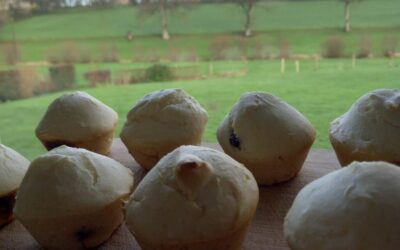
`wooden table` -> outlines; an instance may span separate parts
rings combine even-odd
[[[295,197],[298,192],[305,184],[334,170],[340,168],[339,164],[333,152],[325,150],[312,150],[309,155],[299,175],[293,180],[283,184],[267,187],[260,188],[260,200],[256,214],[246,238],[243,249],[248,250],[257,250],[261,249],[276,250],[285,250],[289,249],[283,237],[283,220]],[[0,230],[0,250],[11,249],[35,250],[41,248],[17,220]],[[135,185],[138,184],[145,174],[145,172],[134,160],[128,153],[125,147],[119,140],[115,140],[112,148],[111,157],[133,170],[135,174]],[[136,241],[123,224],[104,245],[99,247],[99,249],[140,249]],[[219,146],[211,144],[204,145],[221,150]]]

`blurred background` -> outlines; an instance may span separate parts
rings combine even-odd
[[[182,88],[197,99],[209,112],[209,120],[204,137],[207,142],[216,142],[215,132],[219,124],[242,93],[249,91],[267,91],[283,99],[306,115],[317,129],[318,135],[314,148],[329,148],[328,131],[330,122],[349,108],[354,101],[367,92],[379,88],[400,88],[400,0],[394,0],[38,0],[0,0],[0,142],[15,149],[31,159],[45,151],[33,134],[35,129],[50,102],[67,91],[82,90],[91,94],[116,110],[120,115],[117,137],[126,115],[135,102],[149,92],[167,88]]]

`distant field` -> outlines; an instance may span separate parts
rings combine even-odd
[[[243,39],[241,32],[243,28],[244,18],[242,11],[238,6],[230,4],[204,4],[185,12],[181,11],[170,13],[169,20],[172,37],[171,41],[162,41],[159,36],[159,16],[153,16],[149,18],[138,18],[137,10],[133,7],[117,7],[105,9],[77,9],[64,11],[60,13],[38,16],[15,23],[16,38],[21,52],[22,61],[43,61],[47,59],[51,49],[66,43],[71,42],[80,49],[88,52],[93,60],[97,59],[103,47],[112,45],[116,47],[121,59],[128,60],[135,60],[138,50],[145,54],[154,54],[165,55],[177,48],[190,49],[196,53],[200,59],[208,59],[210,54],[209,48],[211,43],[220,37],[226,37],[230,46],[236,46],[239,42],[253,48],[256,43],[269,46],[275,54],[281,41],[287,41],[289,50],[296,54],[312,54],[320,52],[321,46],[328,37],[339,36],[345,41],[346,53],[350,55],[357,52],[360,41],[364,36],[371,40],[373,54],[379,58],[382,54],[382,42],[387,35],[393,36],[400,40],[400,0],[367,0],[354,3],[351,7],[353,31],[349,34],[342,33],[343,19],[343,4],[338,1],[317,0],[313,1],[282,1],[276,0],[256,5],[254,13],[254,25],[255,35],[249,39]],[[0,33],[0,42],[12,39],[12,25],[7,25]],[[129,30],[134,34],[133,40],[129,42],[125,40],[125,35]]]
[[[201,81],[139,84],[124,86],[111,86],[89,89],[85,90],[115,109],[121,115],[116,135],[117,137],[124,122],[127,112],[137,100],[149,92],[166,88],[183,88],[197,99],[208,110],[209,118],[204,138],[208,142],[216,142],[215,132],[219,124],[241,94],[247,91],[268,91],[285,100],[307,116],[317,130],[317,140],[313,148],[330,148],[327,132],[331,121],[336,117],[345,112],[356,99],[367,92],[379,88],[400,88],[400,66],[398,62],[389,67],[387,60],[359,60],[356,69],[351,69],[351,60],[322,60],[318,66],[313,61],[301,62],[301,69],[300,73],[295,73],[293,61],[287,61],[287,72],[282,75],[279,71],[279,61],[254,61],[248,63],[248,74],[242,77],[219,79],[207,79]],[[62,93],[57,93],[36,98],[0,104],[0,138],[1,142],[16,149],[31,159],[43,152],[43,148],[34,136],[34,130],[49,103]],[[218,62],[215,67],[222,68],[240,68],[244,64],[240,62]]]
[[[15,28],[18,40],[68,39],[83,38],[90,38],[123,37],[129,30],[135,35],[158,35],[160,30],[159,19],[157,15],[147,19],[139,18],[135,7],[116,7],[97,10],[73,10],[55,14],[39,16],[16,23]],[[256,5],[254,12],[254,30],[258,31],[294,29],[302,29],[341,28],[343,24],[343,4],[338,1],[319,0],[314,1],[270,1]],[[237,6],[230,4],[205,4],[194,8],[190,11],[170,13],[169,18],[171,34],[194,34],[237,32],[243,30],[244,16],[242,10]],[[351,7],[353,28],[400,27],[400,0],[366,0],[358,3],[354,3]],[[8,25],[0,35],[0,39],[12,39],[12,27]]]
[[[121,59],[130,60],[135,60],[138,50],[145,54],[152,54],[167,55],[173,48],[189,49],[193,49],[200,59],[208,59],[210,52],[210,44],[214,40],[225,36],[231,46],[236,46],[240,40],[250,48],[256,43],[260,43],[271,47],[272,53],[277,53],[280,40],[287,40],[291,53],[300,54],[313,54],[321,52],[321,45],[325,42],[328,37],[339,36],[343,38],[346,46],[345,51],[350,56],[358,51],[360,40],[365,36],[369,37],[372,43],[372,52],[379,57],[382,55],[382,42],[386,36],[390,35],[396,37],[400,40],[400,27],[398,28],[356,29],[349,34],[345,34],[341,30],[335,29],[299,30],[281,30],[265,32],[260,32],[248,39],[244,39],[241,35],[237,34],[222,33],[198,35],[181,35],[173,36],[171,40],[167,41],[163,41],[157,36],[139,37],[130,42],[126,41],[122,38],[106,38],[69,40],[48,40],[20,41],[19,45],[21,52],[22,60],[26,62],[31,61],[45,61],[51,49],[71,41],[79,48],[89,52],[93,60],[96,60],[101,52],[102,47],[112,45],[116,46]]]

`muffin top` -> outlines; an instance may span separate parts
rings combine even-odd
[[[363,151],[367,150],[372,154],[383,155],[400,160],[399,152],[400,148],[400,89],[380,89],[371,92],[363,96],[355,102],[347,112],[338,118],[334,120],[331,124],[330,132],[333,137],[340,142],[344,143],[348,146]]]
[[[18,189],[23,178],[28,168],[29,164],[30,164],[28,160],[17,152],[10,148],[0,143],[0,197],[4,196]]]
[[[315,130],[307,119],[300,113],[290,105],[278,98],[268,93],[262,92],[249,92],[242,95],[218,129],[218,140],[226,152],[230,153],[234,152],[237,157],[247,159],[256,162],[277,158],[285,153],[291,154],[311,145],[315,138]]]
[[[53,101],[36,129],[36,133],[39,138],[49,140],[66,139],[70,141],[76,141],[88,139],[103,135],[113,129],[116,125],[118,118],[118,114],[112,109],[95,98],[84,92],[77,91],[72,93],[65,94]]]
[[[127,220],[127,225],[134,235],[139,235],[141,239],[145,239],[150,242],[156,239],[162,244],[181,242],[190,242],[203,239],[208,240],[222,236],[244,226],[253,217],[258,201],[258,189],[256,181],[250,172],[242,165],[223,153],[212,149],[196,146],[181,146],[161,159],[153,169],[146,175],[133,194],[126,210]]]
[[[39,218],[43,217],[48,218],[59,216],[61,213],[63,216],[76,215],[96,211],[111,203],[120,199],[127,199],[133,187],[133,175],[131,171],[117,162],[105,156],[82,149],[61,146],[39,157],[32,162],[21,185],[18,193],[15,211],[16,214],[25,218]]]
[[[381,162],[354,162],[348,167],[335,171],[316,180],[304,187],[297,196],[285,219],[284,229],[286,238],[292,249],[317,250],[355,249],[373,250],[378,249],[394,250],[399,248],[400,242],[398,235],[400,231],[400,182],[400,168],[392,164]]]
[[[207,113],[194,98],[189,95],[182,89],[168,89],[150,93],[136,103],[136,104],[130,111],[127,116],[127,120],[120,137],[135,138],[128,142],[137,145],[150,145],[168,142],[174,142],[179,139],[186,140],[185,138],[189,138],[193,137],[193,133],[201,133],[203,130],[208,118]]]

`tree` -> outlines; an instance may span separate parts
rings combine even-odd
[[[344,21],[344,31],[346,32],[350,32],[351,30],[351,19],[350,8],[350,4],[353,2],[360,1],[362,0],[340,0],[344,2]]]
[[[255,0],[246,0],[242,2],[246,3],[242,5],[243,10],[244,9],[246,16],[245,20],[244,35],[246,37],[248,37],[252,35],[252,28],[251,30],[252,24],[252,14],[254,1],[257,1]]]
[[[47,13],[55,9],[65,6],[66,2],[66,0],[31,0],[32,3],[37,6],[39,13]]]
[[[244,31],[244,35],[245,37],[249,37],[252,35],[253,13],[253,8],[256,3],[257,2],[261,0],[226,0],[226,2],[232,2],[240,6],[240,8],[244,11],[245,17]],[[223,1],[225,0],[221,0]]]
[[[162,35],[162,39],[169,40],[170,38],[169,28],[167,14],[168,11],[175,11],[179,9],[179,8],[183,8],[187,10],[191,7],[195,0],[144,0],[139,6],[140,15],[139,18],[141,18],[144,16],[150,16],[159,13],[160,17],[161,29]]]

